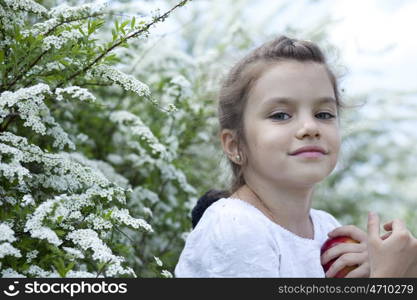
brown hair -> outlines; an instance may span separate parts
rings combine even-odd
[[[229,129],[235,132],[239,151],[241,149],[242,166],[228,158],[233,175],[231,185],[228,191],[216,191],[218,195],[225,196],[229,196],[246,183],[243,174],[243,169],[247,162],[243,149],[247,148],[247,143],[244,132],[243,115],[251,88],[264,71],[276,62],[287,60],[292,60],[302,62],[315,62],[324,65],[333,86],[336,101],[338,110],[343,106],[340,99],[337,80],[333,72],[327,64],[325,57],[319,47],[314,42],[303,40],[299,40],[285,36],[280,36],[256,48],[236,63],[231,69],[223,81],[219,94],[218,102],[219,134],[225,129]],[[219,199],[212,199],[211,195],[216,195],[208,192],[200,198],[200,203],[206,201],[212,203]],[[193,225],[199,221],[193,219]],[[199,204],[197,204],[195,210],[199,209]]]

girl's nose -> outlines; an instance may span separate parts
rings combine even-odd
[[[314,137],[319,138],[320,136],[320,132],[318,127],[315,121],[311,120],[307,120],[303,122],[302,121],[301,125],[296,134],[296,136],[298,139],[302,139],[306,137]]]

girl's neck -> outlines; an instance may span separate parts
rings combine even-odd
[[[313,190],[312,188],[303,190],[301,189],[292,190],[286,189],[277,190],[275,189],[271,190],[266,187],[263,187],[256,191],[247,184],[245,184],[234,193],[232,197],[238,198],[251,204],[257,208],[268,217],[272,221],[301,237],[313,239],[314,237],[314,228],[309,214],[311,206],[311,197]]]

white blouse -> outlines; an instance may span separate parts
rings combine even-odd
[[[273,222],[254,206],[242,200],[234,198],[222,198],[211,205],[205,212],[195,228],[187,237],[185,245],[175,269],[175,277],[325,277],[320,261],[320,247],[328,237],[327,233],[341,225],[335,218],[325,211],[310,208],[310,215],[314,228],[314,239],[303,238],[289,231]]]

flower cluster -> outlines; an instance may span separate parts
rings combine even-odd
[[[92,76],[101,78],[109,80],[119,85],[128,91],[132,91],[141,97],[149,97],[151,93],[149,87],[145,84],[135,78],[134,76],[126,74],[121,71],[109,66],[105,65],[100,65],[93,68],[90,72]]]
[[[20,250],[15,248],[12,244],[10,244],[17,240],[16,239],[14,235],[14,231],[6,224],[2,223],[0,223],[0,231],[2,234],[0,237],[0,249],[0,259],[4,258],[7,255],[18,257],[22,257]]]
[[[70,240],[84,251],[91,250],[93,253],[92,258],[102,263],[109,264],[105,272],[107,276],[112,277],[116,275],[131,275],[136,276],[132,269],[128,267],[124,268],[121,264],[125,261],[123,257],[113,255],[111,249],[106,246],[98,236],[96,232],[90,229],[81,229],[72,232],[68,234],[67,239]]]
[[[112,210],[111,214],[111,218],[119,223],[127,225],[137,229],[141,228],[148,232],[153,232],[152,228],[145,220],[141,219],[136,219],[131,216],[130,215],[128,210],[126,209],[120,209],[116,207],[115,206]]]
[[[54,245],[58,246],[63,243],[58,237],[56,233],[48,227],[43,226],[43,222],[46,217],[50,214],[56,205],[60,201],[59,197],[55,199],[51,199],[44,202],[39,205],[36,209],[32,216],[31,215],[25,225],[25,232],[30,232],[32,238],[45,239],[50,243]]]
[[[148,126],[145,125],[139,117],[127,111],[116,111],[111,113],[110,118],[111,121],[119,125],[120,130],[125,133],[138,137],[148,143],[152,150],[152,154],[159,154],[163,157],[167,157],[168,154],[164,145],[160,143],[156,137],[152,133]],[[139,143],[135,143],[139,151],[143,149],[139,144]]]
[[[51,9],[50,16],[62,19],[63,21],[74,20],[72,19],[83,18],[93,16],[97,16],[103,13],[104,9],[109,5],[103,1],[96,1],[93,3],[89,3],[77,6],[69,6],[65,3]]]
[[[45,14],[47,13],[47,9],[41,5],[34,1],[30,0],[4,0],[7,6],[17,11],[20,10],[31,12],[37,14]]]
[[[39,253],[39,251],[37,250],[32,250],[34,251],[30,251],[26,254],[27,262],[27,263],[31,263],[31,261],[37,257]]]
[[[42,48],[43,51],[47,51],[53,47],[54,48],[58,50],[59,49],[67,43],[76,41],[79,39],[83,38],[83,34],[77,29],[73,29],[75,30],[64,31],[58,36],[51,35],[44,38]]]
[[[37,133],[44,135],[51,135],[55,140],[54,147],[61,149],[67,144],[71,149],[75,149],[75,146],[61,127],[50,114],[50,110],[44,103],[45,98],[52,95],[52,93],[49,86],[40,82],[39,84],[26,88],[21,88],[15,92],[5,91],[0,96],[0,110],[11,110],[12,108],[16,108],[20,118],[26,121],[22,125],[32,128]],[[0,117],[0,122],[4,121],[4,117]]]

